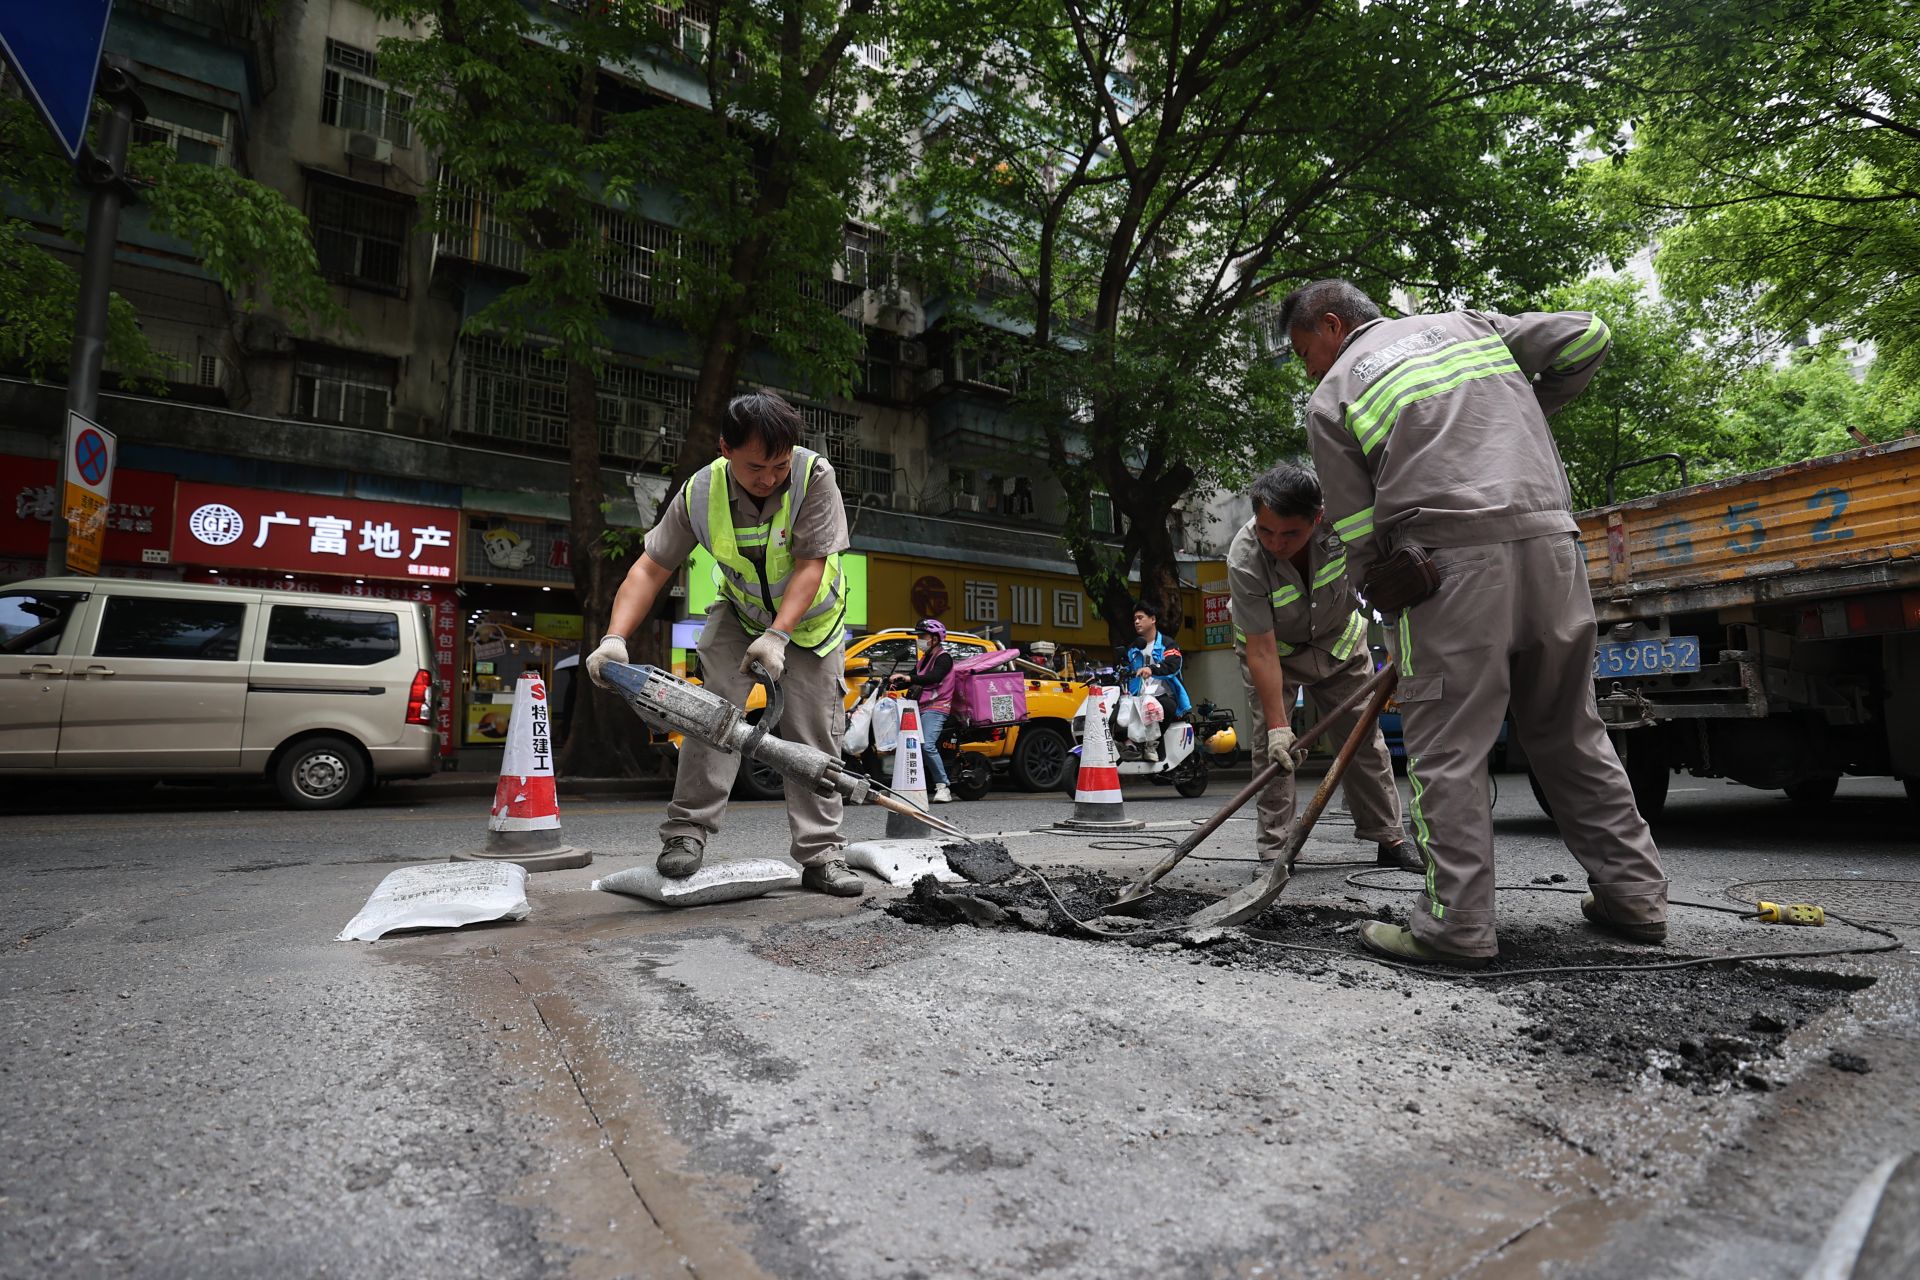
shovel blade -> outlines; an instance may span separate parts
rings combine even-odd
[[[1284,860],[1276,862],[1269,872],[1226,897],[1199,910],[1189,917],[1188,924],[1195,928],[1237,926],[1256,918],[1280,896],[1289,878]]]
[[[1154,894],[1151,886],[1136,883],[1127,889],[1104,909],[1108,914],[1119,915],[1139,915],[1144,909],[1143,904]]]

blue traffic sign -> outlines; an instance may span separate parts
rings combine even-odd
[[[111,456],[105,441],[100,432],[88,427],[77,437],[74,454],[76,473],[88,486],[98,486],[105,477],[110,465]]]
[[[0,3],[0,51],[71,159],[77,158],[88,126],[112,0],[67,0],[59,4]]]

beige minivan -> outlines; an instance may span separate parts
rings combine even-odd
[[[267,776],[294,808],[324,809],[349,805],[374,778],[426,776],[436,767],[427,607],[417,603],[176,583],[69,577],[36,579],[0,587],[0,785],[34,776]]]

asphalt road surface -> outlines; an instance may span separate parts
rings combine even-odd
[[[908,891],[877,886],[862,903],[797,892],[679,912],[589,889],[594,878],[653,856],[660,800],[565,800],[567,838],[598,852],[593,868],[536,876],[529,920],[350,944],[331,941],[386,872],[480,844],[486,800],[397,787],[344,814],[289,814],[262,792],[18,793],[0,817],[0,1276],[821,1276],[1798,1277],[1848,1192],[1878,1160],[1920,1147],[1913,912],[1920,903],[1920,818],[1892,784],[1850,780],[1830,810],[1809,814],[1779,795],[1679,777],[1659,836],[1678,898],[1726,906],[1760,887],[1885,922],[1900,944],[1892,953],[1656,971],[1547,973],[1458,982],[1377,967],[1353,951],[1358,921],[1409,905],[1416,877],[1363,871],[1342,815],[1328,815],[1280,905],[1251,931],[1195,947],[1168,932],[1134,944],[888,914]],[[1577,870],[1518,777],[1500,778],[1503,968],[1644,964],[1664,954],[1611,942],[1579,920]],[[1099,840],[1038,833],[1068,812],[1061,797],[1006,795],[941,811],[973,832],[996,833],[1075,902],[1101,898],[1090,873],[1131,877],[1225,798],[1225,784],[1197,801],[1152,788],[1128,793],[1147,839]],[[1664,958],[1872,945],[1887,939],[1841,926],[1795,930],[1680,906]],[[714,856],[776,856],[785,846],[782,808],[736,805]],[[1195,860],[1168,877],[1163,916],[1240,885],[1245,863]],[[1249,857],[1250,824],[1234,820],[1201,853]],[[879,812],[850,816],[855,838],[879,834]]]

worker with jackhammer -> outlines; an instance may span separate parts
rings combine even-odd
[[[1495,876],[1486,764],[1507,711],[1566,843],[1590,879],[1581,910],[1594,925],[1631,940],[1655,944],[1666,939],[1667,881],[1656,849],[1595,706],[1591,673],[1597,631],[1569,485],[1546,418],[1580,394],[1608,354],[1611,336],[1603,320],[1584,312],[1504,314],[1471,310],[1389,319],[1352,283],[1334,278],[1305,285],[1283,300],[1279,321],[1317,386],[1307,407],[1307,432],[1333,526],[1346,548],[1347,568],[1371,606],[1392,619],[1415,834],[1425,859],[1425,895],[1406,928],[1372,923],[1361,930],[1365,948],[1401,961],[1481,968],[1498,951],[1494,920]]]
[[[586,661],[589,677],[606,689],[606,663],[627,663],[626,637],[640,624],[696,544],[713,556],[720,574],[720,598],[709,611],[697,645],[705,686],[743,708],[756,682],[749,669],[757,662],[783,688],[786,704],[779,735],[839,758],[845,725],[843,680],[846,590],[838,556],[850,546],[844,503],[827,459],[797,444],[804,423],[793,407],[775,394],[755,393],[733,398],[722,417],[720,458],[692,477],[673,498],[645,540],[643,552],[616,594],[607,634]],[[655,866],[665,878],[688,878],[701,867],[706,845],[717,832],[741,759],[688,735],[682,742],[672,802],[660,830],[663,846]],[[802,887],[837,896],[860,896],[865,886],[843,859],[842,798],[786,781],[792,857],[802,868]]]
[[[1309,468],[1283,463],[1257,478],[1249,490],[1254,514],[1232,538],[1227,563],[1235,648],[1255,725],[1251,743],[1256,772],[1276,760],[1283,770],[1257,796],[1256,878],[1264,877],[1285,850],[1295,805],[1295,739],[1289,717],[1296,688],[1312,690],[1316,706],[1335,708],[1359,690],[1374,673],[1368,641],[1368,616],[1359,606],[1348,575],[1345,547],[1326,520],[1319,480]],[[1357,839],[1375,844],[1377,865],[1418,872],[1424,865],[1404,833],[1400,801],[1385,740],[1376,723],[1356,754],[1343,784]],[[1362,711],[1358,707],[1331,723],[1333,741],[1344,741]]]

